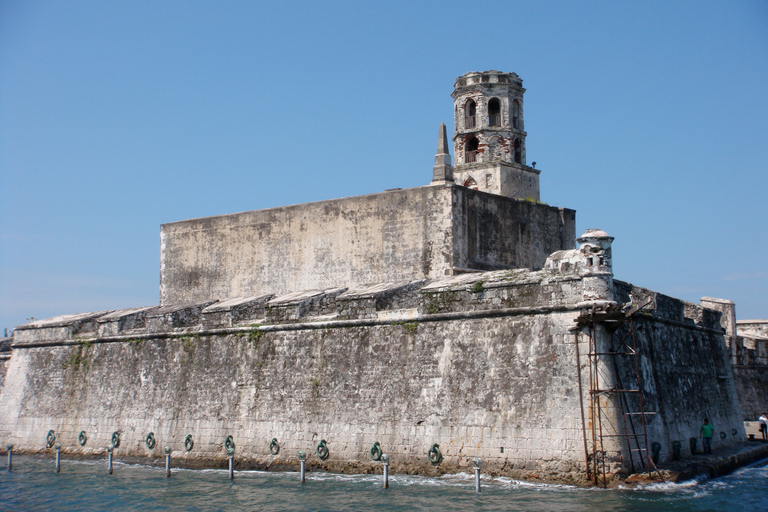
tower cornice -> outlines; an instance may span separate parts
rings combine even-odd
[[[460,136],[465,136],[469,134],[489,134],[489,136],[493,134],[513,134],[520,137],[527,137],[527,132],[523,130],[513,129],[503,126],[498,127],[494,126],[489,127],[485,127],[478,129],[455,129],[452,138],[455,141]]]

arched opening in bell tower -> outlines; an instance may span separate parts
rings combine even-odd
[[[512,124],[513,128],[520,128],[519,116],[520,114],[520,103],[515,99],[512,103]]]
[[[521,143],[519,138],[516,138],[514,142],[514,161],[517,163],[522,163],[522,152]]]
[[[492,98],[488,104],[489,122],[489,126],[501,126],[500,101],[496,98]]]
[[[465,163],[473,163],[477,161],[477,153],[479,142],[476,137],[473,136],[466,140],[465,151]]]
[[[463,186],[474,190],[478,190],[478,186],[477,183],[474,178],[470,176],[463,182]]]
[[[476,127],[476,104],[474,100],[470,99],[465,103],[465,128],[469,129]]]

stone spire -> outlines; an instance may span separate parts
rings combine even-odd
[[[448,151],[448,143],[445,123],[441,123],[439,130],[438,147],[435,159],[435,165],[433,168],[433,175],[432,184],[440,184],[453,183],[453,168],[451,165],[451,157]]]

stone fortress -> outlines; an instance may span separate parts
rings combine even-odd
[[[539,171],[526,165],[522,82],[516,74],[494,72],[470,73],[458,79],[453,93],[456,116],[455,153],[462,162],[452,168],[445,129],[441,128],[432,186],[388,191],[384,193],[170,223],[161,226],[161,305],[270,293],[279,294],[291,291],[340,287],[353,288],[378,283],[441,278],[466,272],[521,268],[540,269],[551,252],[572,247],[575,236],[575,211],[539,203]]]
[[[734,304],[715,298],[692,304],[614,279],[611,252],[613,238],[601,230],[589,230],[576,239],[574,211],[540,203],[539,171],[526,163],[522,80],[516,74],[490,71],[459,76],[454,87],[454,165],[451,160],[445,126],[441,124],[431,184],[422,187],[171,223],[162,225],[160,305],[61,316],[16,327],[0,375],[0,441],[21,452],[44,453],[58,443],[68,456],[96,456],[113,444],[117,457],[159,457],[168,445],[175,460],[190,466],[221,465],[227,458],[226,445],[235,447],[238,468],[293,468],[300,450],[309,454],[309,467],[334,471],[376,471],[381,450],[390,455],[392,471],[427,474],[467,470],[477,456],[487,472],[521,478],[605,485],[614,475],[653,471],[656,464],[694,454],[702,418],[709,417],[717,429],[716,448],[745,442],[744,415],[765,408],[767,323],[736,323]]]

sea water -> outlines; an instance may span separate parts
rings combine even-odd
[[[315,472],[307,473],[306,482],[301,484],[297,472],[236,471],[234,481],[230,481],[228,470],[193,470],[173,469],[171,478],[167,477],[163,468],[115,463],[113,475],[107,475],[106,461],[84,461],[62,460],[60,473],[56,473],[54,459],[14,456],[12,472],[0,465],[0,511],[15,511],[274,511],[296,512],[305,511],[439,511],[561,511],[565,512],[636,511],[768,511],[768,460],[717,479],[699,479],[679,484],[652,484],[640,489],[586,489],[563,485],[533,484],[502,478],[483,477],[481,494],[475,492],[474,475],[462,474],[433,478],[413,476],[390,475],[388,490],[383,488],[381,475],[341,475]]]

